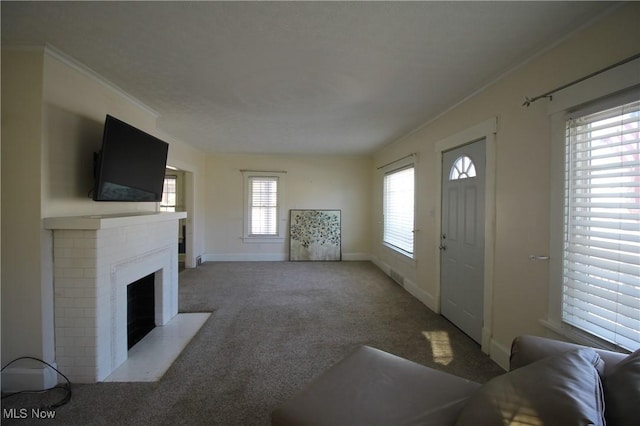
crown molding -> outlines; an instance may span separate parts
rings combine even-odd
[[[40,52],[64,64],[79,73],[93,80],[112,91],[116,92],[120,96],[153,116],[157,120],[160,115],[160,113],[130,94],[108,79],[97,72],[48,43],[43,44],[33,43],[15,43],[2,43],[2,50],[10,52]]]

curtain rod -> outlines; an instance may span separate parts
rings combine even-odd
[[[611,69],[632,61],[640,57],[640,53],[634,55],[588,75],[576,80],[550,91],[532,98],[525,97],[525,101],[522,106],[530,107],[528,106],[532,103],[542,98],[548,98],[552,101],[552,94],[586,80]]]
[[[379,170],[397,162],[398,162],[410,157],[416,156],[416,153],[411,153],[403,157],[390,162],[376,168]]]

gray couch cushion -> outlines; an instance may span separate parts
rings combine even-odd
[[[605,400],[606,405],[605,413],[607,424],[611,426],[635,426],[640,425],[640,349],[630,355],[624,360],[616,365],[615,369],[608,374],[604,380]]]
[[[364,345],[325,372],[302,391],[272,413],[272,425],[329,425],[333,426],[382,425],[453,425],[469,396],[481,385],[453,375],[436,370]]]
[[[592,348],[570,350],[562,354],[551,356],[519,368],[491,380],[472,396],[462,412],[456,424],[457,426],[528,425],[544,424],[545,426],[604,425],[602,385],[596,368],[601,358]]]
[[[510,370],[516,369],[547,357],[553,355],[558,355],[568,351],[587,347],[585,346],[536,336],[525,335],[515,338],[512,344],[510,359]],[[607,364],[615,365],[615,363],[624,358],[624,354],[614,353],[609,351],[594,349],[601,359],[596,368],[602,377],[609,366]]]

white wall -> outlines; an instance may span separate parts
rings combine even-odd
[[[51,295],[51,287],[43,288],[43,274],[46,274],[48,265],[42,262],[41,249],[44,236],[41,225],[41,205],[42,120],[43,58],[40,51],[3,51],[2,57],[2,365],[21,355],[30,355],[52,362],[54,357],[52,342],[52,311],[45,299]]]
[[[52,54],[44,54],[43,126],[43,154],[45,158],[43,174],[43,217],[114,213],[132,211],[156,211],[156,203],[93,202],[88,195],[93,185],[93,153],[101,149],[103,127],[106,114],[110,114],[127,122],[132,125],[150,133],[154,132],[156,116],[152,111],[143,107],[122,93],[103,83],[94,76]]]
[[[205,168],[205,155],[200,151],[161,131],[156,128],[156,113],[125,93],[95,75],[89,70],[68,60],[60,55],[48,51],[44,56],[43,127],[43,153],[45,160],[43,167],[43,217],[130,212],[135,211],[157,211],[158,205],[154,203],[93,202],[88,195],[93,183],[92,153],[100,149],[105,115],[111,114],[169,143],[168,164],[189,172],[187,210],[190,214],[188,220],[194,244],[192,251],[192,257],[202,254],[204,213],[202,176]]]
[[[2,253],[2,365],[19,356],[35,356],[49,362],[54,362],[52,245],[50,231],[43,230],[42,217],[71,216],[157,210],[157,203],[101,203],[92,201],[88,195],[93,183],[93,152],[100,149],[105,115],[109,113],[170,143],[168,162],[190,172],[188,193],[193,197],[188,203],[194,247],[191,251],[193,265],[196,256],[202,254],[204,216],[202,199],[205,162],[201,152],[156,130],[156,114],[137,101],[100,78],[84,67],[41,47],[14,49],[3,47],[2,54]]]
[[[495,84],[404,138],[378,151],[373,158],[376,166],[414,152],[418,152],[417,218],[416,265],[403,262],[380,244],[381,228],[377,220],[381,217],[381,180],[378,175],[373,178],[373,254],[376,260],[393,266],[415,283],[425,293],[435,297],[439,292],[436,272],[439,239],[436,231],[437,181],[438,156],[434,147],[437,142],[495,117],[498,121],[496,148],[496,218],[492,324],[492,356],[503,362],[512,339],[521,333],[549,334],[538,322],[547,317],[548,295],[548,262],[530,262],[528,255],[549,254],[550,186],[562,184],[550,181],[550,121],[547,111],[547,100],[541,100],[526,108],[521,106],[526,96],[533,97],[635,54],[640,44],[640,4],[634,3],[617,10],[592,26],[574,35],[505,77]]]
[[[279,243],[244,243],[241,238],[243,234],[243,179],[241,170],[286,171],[285,180],[284,201],[287,221],[290,209],[340,209],[342,220],[342,251],[344,260],[368,259],[370,251],[370,234],[369,208],[371,204],[370,171],[371,161],[369,157],[289,156],[215,155],[207,160],[206,225],[206,260],[288,260],[288,239]]]

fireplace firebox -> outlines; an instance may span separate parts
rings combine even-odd
[[[150,332],[156,326],[155,321],[155,299],[154,295],[155,273],[152,273],[132,283],[127,286],[127,348],[130,349]]]

